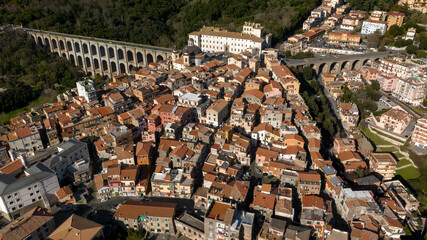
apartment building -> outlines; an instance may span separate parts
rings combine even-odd
[[[24,239],[41,240],[46,239],[49,235],[55,228],[54,216],[50,214],[47,209],[39,207],[35,207],[21,216],[17,218],[13,221],[0,229],[0,239],[8,240],[9,239]]]
[[[73,214],[59,226],[49,235],[48,239],[55,240],[72,240],[77,238],[82,239],[93,240],[104,239],[103,226],[86,218]]]
[[[319,173],[315,172],[299,172],[298,177],[298,185],[297,190],[299,195],[307,195],[318,194],[320,193],[321,185],[321,177]]]
[[[395,25],[399,26],[399,27],[403,25],[403,22],[405,15],[406,14],[398,12],[394,12],[390,14],[389,15],[387,21],[388,29],[387,27],[387,31],[391,26]]]
[[[262,49],[271,47],[271,43],[272,35],[265,33],[264,27],[257,23],[246,22],[243,26],[243,30],[241,33],[228,31],[221,28],[213,27],[204,27],[200,30],[189,34],[189,39],[192,39],[195,45],[199,47],[204,52],[210,53],[215,52],[229,52],[234,54],[238,54],[248,50],[254,54],[260,55]]]
[[[68,173],[67,168],[71,166],[78,160],[89,160],[90,158],[88,149],[87,144],[77,140],[71,139],[58,145],[57,148],[58,152],[46,160],[41,163],[48,167],[56,173],[59,183],[65,179],[69,176],[69,171]]]
[[[20,173],[14,177],[10,176],[11,175],[0,174],[0,206],[1,214],[6,218],[10,220],[19,217],[29,210],[37,206],[48,208],[57,201],[55,194],[60,188],[57,177],[54,172],[42,164],[38,163],[25,170],[20,170]]]
[[[88,103],[93,101],[96,100],[97,100],[97,93],[96,91],[94,82],[90,79],[84,79],[83,81],[79,81],[76,83],[78,95],[85,98]]]
[[[212,105],[207,108],[206,113],[206,123],[214,126],[215,127],[219,127],[227,117],[228,113],[228,103],[227,101],[223,99],[218,99],[220,100],[215,101]]]
[[[377,31],[379,31],[380,34],[383,35],[387,29],[387,22],[386,22],[371,20],[368,19],[368,20],[363,21],[361,32],[361,34],[363,34],[368,35],[373,34]]]
[[[134,201],[128,200],[121,204],[119,208],[115,213],[114,217],[119,223],[123,227],[127,228],[131,228],[139,231],[144,230],[148,231],[153,234],[159,234],[163,233],[170,234],[174,234],[175,232],[174,222],[176,207],[176,203],[161,202],[149,201]]]
[[[421,148],[427,148],[427,116],[423,116],[425,117],[418,119],[418,120],[412,133],[411,142],[411,144]]]
[[[401,101],[405,102],[414,106],[418,106],[421,105],[425,97],[426,93],[426,85],[424,81],[416,79],[412,77],[405,79],[399,79],[397,83],[396,87],[392,93],[392,95]]]
[[[41,130],[41,126],[38,127],[34,125],[27,125],[27,126],[15,129],[12,133],[7,134],[9,146],[11,150],[16,152],[18,154],[22,153],[26,153],[32,155],[36,152],[44,148],[43,144],[39,130]]]
[[[378,123],[374,118],[374,120],[377,126],[386,130],[397,134],[401,134],[406,128],[412,119],[413,117],[401,108],[399,106],[395,106],[386,112],[381,115]]]
[[[248,240],[252,239],[252,226],[254,222],[255,217],[253,213],[243,212],[232,207],[230,203],[217,202],[213,202],[210,207],[205,216],[204,225],[205,223],[205,239],[213,240],[222,239],[241,239]]]
[[[380,89],[387,92],[391,92],[392,91],[396,88],[399,78],[395,76],[391,75],[386,75],[380,74],[378,76],[376,80],[377,80],[380,86]]]
[[[343,44],[347,43],[352,44],[359,44],[361,41],[361,35],[348,33],[346,32],[338,32],[340,33],[334,32],[330,32],[328,35],[328,39],[329,43],[339,44]]]
[[[391,180],[394,176],[395,170],[397,166],[397,162],[395,158],[389,153],[371,153],[368,158],[369,160],[369,166],[371,171],[376,172],[383,176],[383,180]]]
[[[272,69],[272,76],[274,80],[280,82],[285,93],[289,95],[294,95],[299,94],[300,83],[299,82],[295,76],[290,70],[289,68],[283,65],[278,65],[280,66],[273,66]]]
[[[152,174],[151,181],[152,195],[155,196],[167,197],[184,198],[190,198],[192,194],[193,190],[193,178],[183,175],[183,169],[174,169],[166,168],[161,172],[156,172]]]

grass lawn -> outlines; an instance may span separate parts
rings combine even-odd
[[[376,132],[376,133],[386,137],[393,140],[397,141],[398,142],[403,143],[405,142],[401,140],[389,135],[379,131],[375,129],[372,130]]]
[[[402,176],[405,180],[416,179],[421,176],[419,170],[412,166],[409,167],[403,168],[399,170],[396,171],[396,174]]]
[[[405,166],[406,165],[410,164],[409,160],[405,159],[399,159],[398,164],[397,162],[397,167]]]
[[[402,154],[398,152],[394,152],[396,153],[392,153],[399,159],[406,157]]]
[[[397,149],[394,147],[382,147],[378,149],[378,151],[383,152],[395,152]]]
[[[361,128],[361,131],[376,145],[394,145],[389,142],[385,140],[384,140],[375,134],[371,132],[368,128]]]
[[[411,109],[418,113],[418,114],[423,115],[427,113],[427,108],[423,108],[422,106],[417,106],[419,107],[411,107]]]

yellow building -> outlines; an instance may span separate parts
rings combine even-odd
[[[388,27],[387,31],[392,25],[396,25],[399,26],[399,27],[403,25],[403,22],[405,15],[404,13],[397,12],[393,12],[388,16],[387,25],[388,23]]]

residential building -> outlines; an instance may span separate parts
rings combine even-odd
[[[151,187],[153,196],[169,197],[182,198],[190,198],[193,192],[193,179],[190,177],[183,176],[183,169],[174,169],[166,168],[161,172],[154,172],[151,178]]]
[[[255,187],[254,194],[254,198],[252,203],[250,206],[253,210],[257,211],[262,215],[264,216],[267,221],[271,221],[271,218],[274,212],[276,201],[276,196],[269,193],[271,192],[267,191],[264,191],[264,184],[262,188],[258,187]]]
[[[296,53],[301,52],[307,47],[307,39],[300,34],[299,35],[295,35],[290,37],[281,45],[281,50],[282,48],[284,52],[290,51],[291,55],[295,55]]]
[[[343,44],[347,43],[352,44],[359,44],[361,41],[361,35],[348,33],[346,32],[340,32],[338,33],[334,32],[330,32],[328,35],[328,39],[329,43]]]
[[[104,238],[103,230],[103,226],[99,224],[87,219],[77,215],[73,214],[63,223],[58,227],[49,235],[49,239],[54,240],[73,240],[77,238],[80,239],[95,240]]]
[[[205,239],[210,239],[214,240],[221,239],[241,239],[248,240],[252,239],[252,226],[254,223],[255,217],[253,213],[243,212],[232,207],[231,204],[216,201],[212,203],[205,216],[204,222],[205,226]]]
[[[177,217],[174,221],[177,233],[179,233],[183,236],[192,240],[195,240],[204,239],[205,235],[204,230],[204,221],[201,220],[187,213],[183,213],[181,216]]]
[[[406,128],[409,124],[413,117],[399,106],[396,106],[384,113],[380,116],[379,122],[378,122],[374,119],[375,122],[377,126],[381,128],[396,134],[401,134]]]
[[[46,160],[41,162],[46,166],[52,170],[57,174],[58,179],[59,183],[68,177],[74,177],[67,172],[67,168],[73,165],[76,161],[81,160],[85,160],[89,161],[90,158],[88,149],[87,144],[77,140],[72,139],[65,141],[57,146],[58,152]]]
[[[383,176],[383,180],[391,180],[394,176],[395,171],[397,164],[397,162],[393,155],[389,153],[371,153],[369,157],[369,164],[370,170],[378,173]]]
[[[377,21],[386,21],[387,13],[388,12],[382,11],[377,10],[372,12],[371,13],[369,18],[372,20]]]
[[[73,163],[71,166],[67,167],[67,170],[70,174],[71,179],[75,185],[79,185],[81,183],[88,183],[91,179],[91,173],[89,164],[89,160],[80,159]]]
[[[377,31],[382,35],[384,34],[387,29],[387,22],[378,21],[370,20],[369,19],[364,21],[363,22],[361,31],[361,35],[362,34],[368,35],[373,34]]]
[[[151,166],[152,147],[152,142],[138,142],[137,145],[135,154],[136,156],[136,164],[139,165],[147,166]]]
[[[91,101],[97,100],[97,93],[96,91],[94,82],[90,79],[87,78],[82,81],[79,81],[76,83],[78,95],[85,98],[88,103],[93,102]]]
[[[391,92],[392,91],[396,88],[399,78],[395,76],[389,75],[385,75],[382,74],[378,75],[376,80],[377,80],[380,86],[380,89],[387,92]]]
[[[283,239],[287,223],[285,220],[283,220],[276,218],[272,218],[271,222],[267,222],[265,221],[259,234],[257,239],[260,240],[281,239]]]
[[[398,12],[394,12],[388,15],[387,24],[388,26],[387,31],[391,26],[396,25],[400,27],[403,25],[403,22],[405,15],[406,14]]]
[[[414,27],[410,28],[407,31],[406,36],[405,36],[401,39],[408,40],[414,40],[416,32],[416,28],[412,28]]]
[[[302,208],[300,220],[301,224],[308,226],[314,229],[316,236],[322,236],[324,232],[326,225],[325,213],[326,205],[323,198],[318,196],[312,195],[303,195],[302,198]]]
[[[354,139],[348,138],[335,138],[334,141],[334,143],[332,151],[336,157],[339,154],[343,152],[356,151],[356,142]]]
[[[342,123],[344,128],[348,131],[350,131],[357,126],[359,118],[359,111],[357,105],[353,103],[349,103],[341,102],[338,105],[338,109],[339,117]]]
[[[58,179],[54,172],[42,164],[36,162],[36,164],[25,170],[15,177],[3,174],[0,174],[0,209],[3,216],[8,219],[14,219],[22,215],[30,209],[32,209],[37,206],[48,208],[54,204],[57,199],[55,193],[60,189],[59,186]]]
[[[0,229],[0,239],[6,240],[13,239],[29,239],[38,240],[47,239],[47,237],[55,228],[54,217],[48,213],[47,209],[36,207],[17,218],[13,221]]]
[[[411,144],[416,146],[420,148],[427,148],[427,116],[423,116],[425,117],[418,119],[418,120],[412,133],[411,142]]]
[[[426,84],[424,81],[416,79],[412,77],[405,79],[399,79],[396,87],[392,93],[392,95],[401,101],[405,102],[414,106],[418,106],[421,105],[425,97],[426,93]]]
[[[149,201],[134,201],[128,200],[123,203],[120,206],[114,214],[114,218],[118,221],[121,226],[125,228],[131,228],[135,230],[140,231],[145,230],[153,234],[175,234],[174,220],[175,216],[176,207],[176,203],[163,202]]]
[[[218,99],[220,100],[215,101],[212,105],[207,108],[206,113],[206,123],[214,126],[215,127],[219,127],[228,116],[228,103],[227,101],[223,99]]]
[[[277,66],[273,66],[272,69],[272,76],[274,80],[280,82],[285,93],[289,95],[294,95],[299,94],[300,83],[294,75],[290,70],[289,68],[284,65],[281,65]]]
[[[297,190],[299,195],[307,195],[320,194],[321,184],[321,177],[319,173],[315,172],[299,172],[298,175],[298,185]]]
[[[204,27],[200,30],[189,34],[189,39],[193,39],[195,45],[199,47],[204,52],[210,53],[215,52],[229,52],[234,54],[238,54],[244,51],[249,50],[256,55],[260,55],[262,49],[270,47],[272,35],[265,33],[264,27],[257,23],[245,22],[242,33],[228,31],[221,28],[213,27]]]
[[[38,127],[34,126],[36,125],[25,126],[26,127],[17,128],[11,133],[7,134],[9,146],[11,150],[16,152],[18,154],[22,153],[26,153],[33,156],[35,152],[43,149],[44,148],[40,133]]]

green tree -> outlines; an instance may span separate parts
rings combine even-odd
[[[419,48],[414,45],[410,45],[406,47],[406,50],[408,54],[416,54],[418,50],[418,49]]]
[[[127,233],[127,235],[126,240],[141,240],[143,236],[143,233],[139,231],[137,231],[131,228],[128,228]]]
[[[312,80],[313,78],[313,69],[309,66],[305,66],[303,69],[303,75],[305,80]]]

